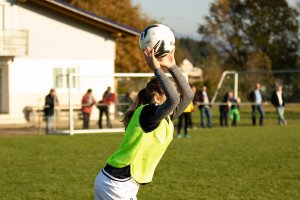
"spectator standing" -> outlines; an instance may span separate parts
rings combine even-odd
[[[240,113],[239,111],[240,107],[239,109],[240,98],[235,98],[233,97],[228,100],[231,102],[230,115],[230,120],[232,121],[231,126],[235,127],[240,120]]]
[[[207,86],[203,86],[201,91],[197,94],[197,104],[200,111],[201,125],[202,128],[205,128],[206,126],[210,128],[212,127],[212,117],[211,110],[210,99],[207,92]],[[206,117],[207,124],[205,123],[205,119]]]
[[[275,108],[278,115],[278,122],[280,126],[286,126],[287,124],[284,114],[285,108],[285,99],[282,88],[282,85],[278,85],[276,89],[272,94],[271,101]]]
[[[265,116],[263,105],[264,98],[261,92],[261,87],[260,83],[256,83],[255,88],[250,94],[250,95],[249,99],[251,103],[252,101],[252,125],[255,126],[256,124],[256,111],[258,111],[260,115],[260,119],[259,123],[261,127],[262,126],[264,125],[264,114]]]
[[[52,121],[53,123],[53,118],[55,111],[55,106],[58,106],[58,98],[57,98],[55,89],[50,89],[50,90],[49,94],[45,97],[44,116],[46,123],[46,134],[53,132]]]
[[[184,122],[184,137],[186,138],[190,138],[189,134],[188,133],[188,129],[190,125],[191,115],[194,109],[193,102],[191,102],[181,115],[180,114],[178,118],[177,131],[177,137],[178,139],[181,138],[181,130],[183,126],[183,120]]]
[[[137,93],[135,90],[131,89],[130,91],[126,93],[124,99],[124,103],[126,104],[125,107],[125,112],[130,109],[130,108],[134,101],[136,97]]]
[[[112,128],[111,122],[110,119],[110,113],[109,115],[110,105],[115,102],[115,97],[114,93],[111,92],[111,87],[107,87],[107,89],[104,93],[102,97],[102,100],[98,103],[100,103],[99,110],[99,119],[98,124],[99,128],[102,128],[102,120],[103,114],[105,114],[107,123],[107,128]]]
[[[193,97],[193,102],[192,100],[193,106],[194,107],[195,107],[197,103],[196,100],[197,102],[197,97],[196,93],[197,95],[197,90],[196,86],[191,86],[191,90],[192,90],[194,96]],[[189,123],[189,128],[193,129],[194,127],[193,118],[192,114],[194,110],[191,112]]]
[[[97,104],[96,103],[96,101],[92,94],[92,89],[88,89],[86,93],[82,98],[82,102],[81,100],[82,105],[83,121],[83,129],[87,129],[89,128],[90,114],[91,114],[93,105]]]
[[[230,99],[233,98],[233,93],[234,92],[230,91],[226,93],[222,101],[222,103],[219,107],[220,117],[220,126],[222,127],[224,126],[229,127],[229,116],[231,104]]]

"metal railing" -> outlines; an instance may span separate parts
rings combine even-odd
[[[28,31],[26,30],[0,30],[0,56],[23,56],[28,54]]]

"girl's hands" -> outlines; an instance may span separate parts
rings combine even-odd
[[[159,61],[157,60],[154,53],[154,49],[151,49],[147,48],[143,51],[145,59],[148,65],[152,71],[153,71],[158,68],[161,68]]]
[[[175,46],[174,48],[172,51],[172,52],[161,58],[156,58],[155,56],[154,49],[150,49],[148,48],[143,51],[145,59],[148,65],[151,69],[153,71],[158,68],[164,67],[169,68],[176,64],[175,57],[174,58]]]
[[[165,56],[161,58],[158,58],[158,60],[160,64],[160,66],[168,68],[173,67],[171,66],[176,65],[175,56],[174,58],[175,46],[174,48],[170,53]]]

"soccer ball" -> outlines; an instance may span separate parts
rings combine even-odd
[[[147,48],[154,49],[155,57],[160,58],[165,56],[173,50],[175,46],[175,38],[174,34],[171,29],[167,26],[162,24],[154,24],[145,28],[143,32],[141,33],[139,43],[141,49],[143,50]]]

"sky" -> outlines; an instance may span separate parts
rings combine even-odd
[[[158,21],[167,25],[175,32],[176,36],[180,37],[184,36],[185,37],[190,37],[196,39],[200,39],[200,35],[197,32],[199,25],[204,23],[204,17],[209,14],[210,3],[215,1],[213,0],[132,0],[132,2],[135,6],[138,2],[141,6],[142,12],[151,18],[158,20]],[[287,0],[291,5],[295,5],[295,0]]]

